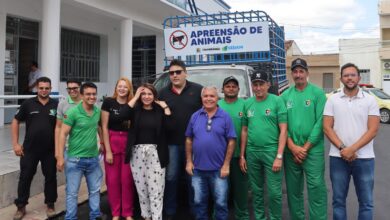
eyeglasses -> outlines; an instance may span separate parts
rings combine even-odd
[[[176,71],[171,71],[167,72],[169,73],[169,75],[173,76],[174,74],[179,75],[184,71],[182,70],[174,70]]]
[[[358,75],[358,73],[346,73],[341,76],[345,78],[352,77],[357,77]]]
[[[97,95],[97,93],[85,93],[82,95],[92,97],[96,97]]]
[[[211,130],[212,119],[208,119],[207,124],[207,130],[206,128],[207,132],[208,132],[212,131]]]
[[[78,87],[67,87],[66,90],[68,91],[77,90],[80,88]]]
[[[50,90],[52,88],[48,87],[38,87],[39,90]]]

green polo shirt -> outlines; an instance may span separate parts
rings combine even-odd
[[[309,82],[305,89],[301,91],[296,89],[296,87],[291,87],[281,95],[286,105],[288,117],[288,135],[296,145],[303,146],[308,140],[313,145],[309,152],[324,152],[324,138],[322,125],[324,105],[325,107],[326,97],[324,91],[318,87],[310,83]]]
[[[82,106],[82,103],[79,103],[76,107],[69,109],[64,116],[63,123],[67,125],[72,127],[69,136],[69,145],[67,155],[74,157],[93,157],[98,156],[99,152],[98,153],[97,139],[98,125],[100,118],[100,110],[94,105],[93,113],[92,115],[88,115]]]
[[[244,105],[244,109],[243,126],[248,126],[247,147],[247,151],[277,151],[278,147],[279,137],[280,132],[279,128],[279,124],[287,123],[287,115],[286,108],[281,98],[277,96],[272,94],[268,94],[266,99],[261,101],[256,100],[256,97],[253,97],[247,100]]]
[[[239,157],[240,155],[240,150],[241,130],[242,126],[243,110],[245,101],[243,99],[239,98],[234,102],[230,103],[228,103],[223,99],[219,100],[218,105],[229,114],[233,122],[235,128],[236,136],[237,134],[236,142],[236,146],[234,152],[233,157]]]

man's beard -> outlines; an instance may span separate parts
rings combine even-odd
[[[237,95],[229,95],[225,94],[225,98],[233,99],[238,97],[238,93]]]

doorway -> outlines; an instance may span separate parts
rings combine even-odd
[[[38,57],[39,33],[39,23],[34,21],[25,20],[20,18],[7,16],[6,25],[6,42],[5,60],[4,83],[4,95],[17,95],[24,94],[28,84],[28,76],[30,69],[30,65],[32,61],[37,61]],[[4,112],[4,123],[10,123],[17,108],[6,108]],[[6,99],[4,105],[15,105],[21,103],[16,100]]]
[[[23,38],[19,38],[19,54],[18,71],[19,69],[18,76],[18,94],[29,94],[28,89],[28,78],[32,61],[36,61],[37,59],[38,44],[38,40],[32,39]]]

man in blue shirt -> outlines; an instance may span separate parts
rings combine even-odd
[[[188,174],[192,176],[192,185],[194,192],[194,206],[196,213],[196,219],[208,219],[208,195],[211,194],[215,203],[215,220],[224,220],[228,219],[228,208],[227,204],[228,192],[228,179],[230,164],[234,149],[236,136],[234,126],[229,114],[217,106],[218,98],[218,93],[216,87],[204,87],[201,94],[203,107],[192,115],[186,131],[186,170]]]

